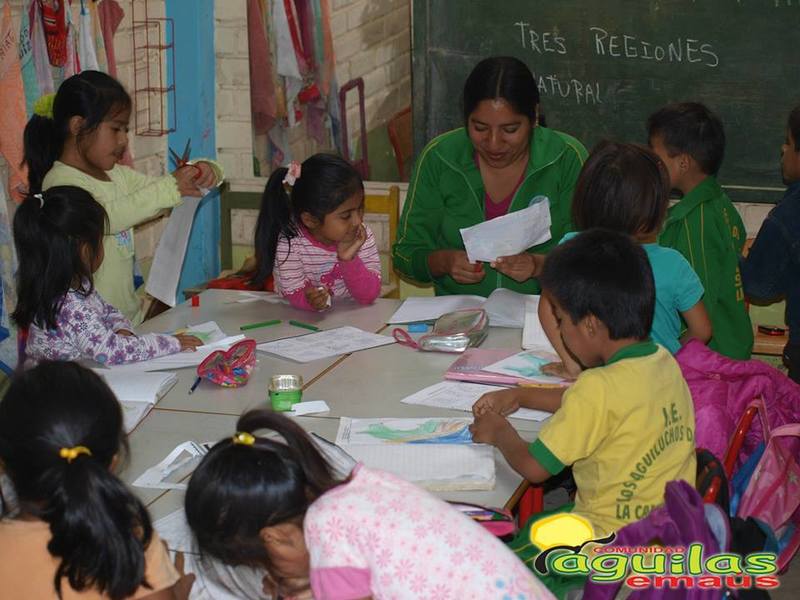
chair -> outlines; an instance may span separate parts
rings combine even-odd
[[[381,297],[399,298],[399,279],[393,268],[391,253],[392,246],[395,242],[399,217],[399,186],[393,185],[389,189],[387,194],[366,193],[364,221],[374,233],[376,243],[381,259],[381,270],[382,276]]]
[[[393,116],[387,123],[388,135],[393,148],[398,168],[399,177],[401,181],[408,181],[410,174],[407,170],[407,165],[413,156],[412,121],[411,107],[407,107]]]

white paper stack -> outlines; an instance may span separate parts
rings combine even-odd
[[[488,298],[472,295],[456,295],[432,297],[414,297],[406,299],[397,311],[393,314],[387,323],[394,324],[428,321],[434,321],[446,313],[464,309],[483,308],[487,312],[490,326],[516,328],[522,328],[524,324],[526,311],[526,303],[530,296],[502,288],[498,288],[492,292]]]

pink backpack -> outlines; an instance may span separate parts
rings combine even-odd
[[[763,430],[764,450],[756,465],[742,494],[735,515],[744,519],[751,517],[769,526],[778,541],[778,567],[782,570],[800,547],[800,466],[797,459],[797,442],[800,437],[800,423],[785,424],[774,428],[770,427],[766,404],[760,398],[754,401],[748,406],[757,408]]]

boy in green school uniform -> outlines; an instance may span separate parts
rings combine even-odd
[[[715,178],[724,157],[725,137],[722,123],[716,115],[700,103],[688,102],[666,106],[649,117],[647,124],[650,148],[664,161],[672,187],[684,194],[679,202],[670,208],[659,241],[660,245],[678,250],[689,261],[705,288],[704,302],[712,323],[712,336],[708,347],[722,354],[735,359],[750,359],[753,342],[753,332],[746,306],[738,260],[744,244],[746,232],[740,216]]]

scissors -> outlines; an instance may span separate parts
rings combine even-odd
[[[191,138],[188,138],[182,155],[178,155],[172,148],[169,148],[169,151],[172,162],[176,169],[179,169],[187,165],[188,163],[191,151]]]

